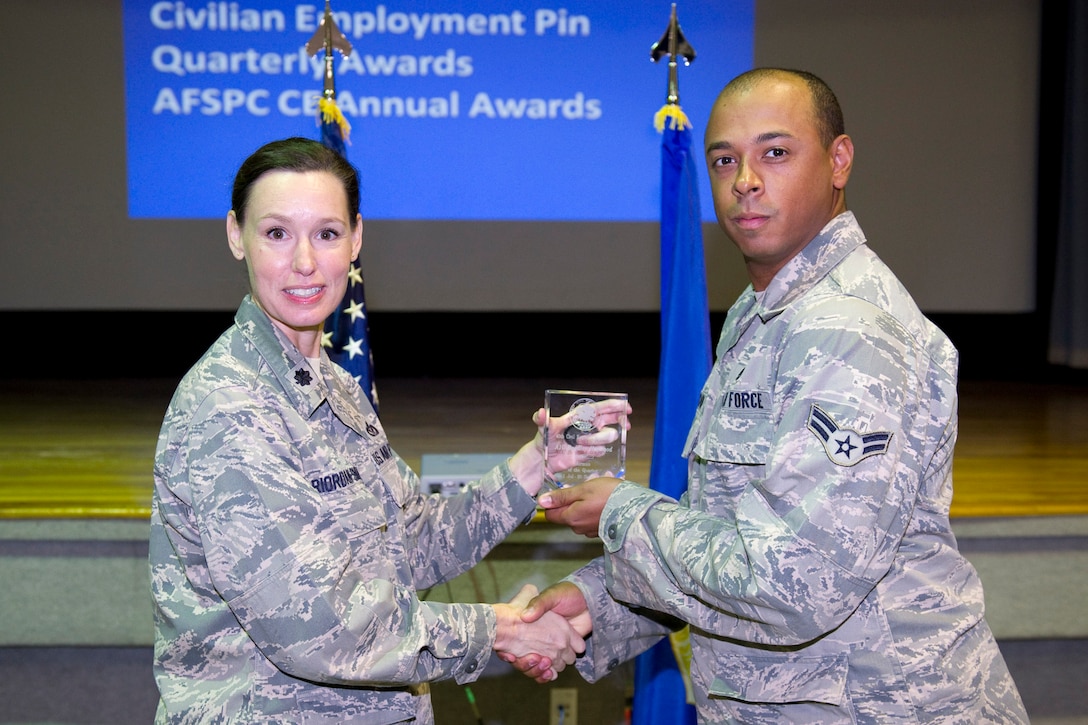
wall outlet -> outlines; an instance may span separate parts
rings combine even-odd
[[[577,700],[578,690],[574,688],[551,688],[550,693],[550,716],[549,725],[578,725],[578,715]]]

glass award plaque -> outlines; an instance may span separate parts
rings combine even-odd
[[[547,415],[545,430],[544,486],[542,490],[576,485],[592,478],[605,477],[624,478],[625,467],[628,395],[623,393],[549,389],[545,391],[545,408]]]

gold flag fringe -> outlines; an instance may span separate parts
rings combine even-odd
[[[351,128],[350,124],[339,108],[334,98],[330,98],[320,97],[318,101],[320,116],[320,122],[327,123],[336,123],[339,127],[342,139],[346,143],[350,143],[349,139]]]
[[[692,126],[688,118],[679,105],[671,103],[663,106],[654,116],[654,126],[659,133],[663,132],[666,126],[667,120],[671,119],[672,123],[672,128],[691,128]]]
[[[695,704],[694,690],[691,678],[691,668],[692,652],[690,638],[690,628],[686,626],[681,629],[670,633],[669,638],[672,650],[678,666],[685,688],[686,702],[691,705]]]

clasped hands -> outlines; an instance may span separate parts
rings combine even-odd
[[[497,632],[494,648],[500,658],[539,683],[550,682],[585,649],[584,638],[590,634],[592,625],[589,609],[580,589],[571,582],[559,582],[538,593],[535,587],[527,585],[507,604],[496,604]],[[621,481],[614,478],[595,478],[578,485],[547,492],[538,497],[537,502],[545,511],[545,518],[552,523],[568,526],[576,533],[589,537],[597,536],[601,513],[611,493]],[[542,408],[533,417],[539,434],[510,460],[511,469],[531,494],[535,494],[542,482],[535,470],[542,460],[544,426],[555,426],[553,436],[566,422],[560,419],[549,420]],[[598,440],[592,436],[582,436],[577,447],[571,446],[571,460],[560,463],[559,468],[569,467],[600,454],[596,447],[607,444],[610,440]],[[597,411],[610,424],[622,414],[629,415],[631,408],[624,402],[622,408]]]
[[[580,589],[570,582],[558,582],[537,595],[535,587],[527,584],[509,605],[521,604],[519,617],[521,624],[527,628],[545,626],[573,634],[578,646],[571,651],[550,652],[527,641],[518,642],[516,647],[502,648],[497,641],[495,647],[501,660],[511,664],[525,675],[542,684],[555,680],[565,666],[574,662],[576,655],[585,651],[584,637],[588,636],[592,627],[588,608]]]
[[[529,604],[539,598],[537,587],[526,584],[509,603],[492,605],[496,614],[496,637],[493,647],[501,659],[514,664],[522,671],[540,682],[551,681],[585,649],[584,636],[589,633],[588,614],[583,618],[563,616],[562,612],[538,605],[532,610],[528,609]]]
[[[566,666],[574,662],[574,653],[580,654],[585,648],[584,639],[592,630],[592,622],[587,603],[580,589],[573,583],[564,581],[554,584],[538,594],[533,586],[525,586],[509,605],[520,608],[520,621],[527,626],[547,626],[562,632],[564,624],[576,637],[575,642],[578,646],[571,650],[555,651],[536,646],[528,640],[505,646],[496,645],[500,659],[509,663],[524,674],[540,683],[552,682]],[[598,533],[600,515],[610,494],[621,481],[613,478],[596,478],[576,486],[555,490],[542,495],[538,500],[550,522],[569,526],[577,533],[591,537]]]

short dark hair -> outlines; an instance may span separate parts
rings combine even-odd
[[[235,177],[232,189],[231,207],[239,224],[243,224],[252,186],[264,173],[278,170],[299,172],[324,171],[332,174],[341,182],[347,197],[349,218],[353,227],[358,214],[360,202],[358,174],[355,168],[334,150],[315,140],[302,137],[292,137],[267,143],[256,150],[242,163]]]
[[[817,76],[807,71],[781,68],[765,67],[750,70],[734,78],[723,90],[722,96],[729,92],[750,89],[758,82],[778,76],[791,76],[804,82],[809,91],[816,123],[821,141],[826,148],[834,139],[845,133],[843,113],[837,98],[827,83]]]

